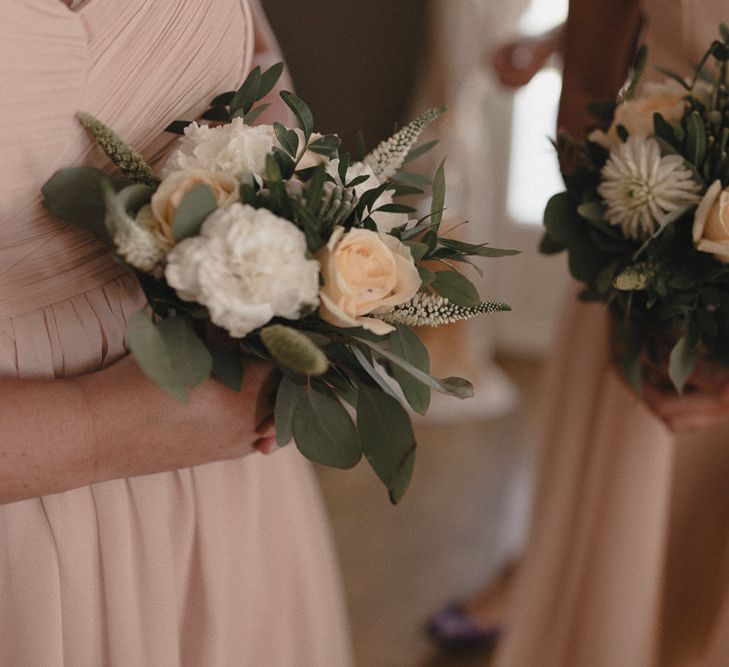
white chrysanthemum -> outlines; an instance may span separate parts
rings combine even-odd
[[[691,204],[698,202],[700,186],[693,178],[692,173],[685,165],[683,159],[676,155],[661,156],[659,143],[654,139],[631,137],[613,152],[602,171],[603,180],[598,189],[607,206],[605,216],[610,224],[620,226],[626,237],[637,240],[645,240],[661,227],[670,215]]]
[[[235,118],[231,123],[214,127],[193,123],[186,128],[178,149],[170,156],[162,172],[163,177],[174,171],[196,169],[231,172],[239,181],[251,174],[260,176],[264,174],[266,157],[278,143],[273,127],[268,125],[249,126],[240,118]]]
[[[228,331],[232,336],[241,338],[270,321],[275,316],[296,320],[304,309],[318,306],[319,282],[319,263],[306,257],[307,247],[303,232],[290,222],[266,210],[236,203],[225,209],[219,209],[206,219],[199,236],[186,239],[175,246],[168,256],[165,277],[181,298],[203,304],[208,308],[212,321]]]
[[[386,212],[374,210],[385,205],[393,203],[393,197],[390,190],[385,190],[373,204],[371,216],[380,232],[389,233],[392,229],[408,222],[408,214]],[[349,182],[361,176],[368,176],[368,179],[353,188],[358,198],[366,192],[380,187],[382,183],[377,177],[372,167],[364,162],[358,162],[350,165],[347,171],[347,181]],[[327,171],[335,180],[338,184],[343,185],[338,173],[339,165],[339,159],[334,159],[327,164]]]
[[[151,230],[135,223],[117,229],[113,240],[118,254],[131,266],[143,272],[151,274],[159,278],[162,274],[162,267],[165,257],[166,249],[160,242]]]

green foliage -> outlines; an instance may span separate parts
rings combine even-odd
[[[474,307],[480,303],[481,299],[475,286],[463,275],[454,271],[440,271],[435,273],[435,278],[430,286],[442,296],[454,303],[461,306]]]
[[[437,170],[433,181],[432,190],[431,219],[433,224],[437,230],[441,222],[445,204],[446,185],[445,178],[445,161],[442,161]]]
[[[687,380],[694,370],[698,356],[698,348],[690,344],[687,336],[680,338],[670,353],[669,362],[669,375],[678,392],[682,393]]]
[[[471,398],[474,394],[472,385],[467,381],[460,378],[435,379],[398,355],[386,350],[377,344],[364,338],[357,336],[353,339],[372,350],[376,356],[390,362],[408,374],[414,379],[435,390],[461,399]]]
[[[389,351],[399,356],[426,374],[430,374],[430,363],[427,349],[416,334],[408,327],[399,325],[396,330],[389,338]],[[425,415],[430,404],[431,390],[429,386],[414,378],[398,366],[392,366],[392,373],[401,388],[406,399],[414,411],[420,414]]]
[[[284,375],[279,385],[276,396],[274,412],[275,432],[278,445],[282,447],[289,443],[293,437],[293,418],[297,407],[305,392],[305,386],[303,382],[300,383],[295,381],[288,375]]]
[[[212,367],[212,356],[203,342],[197,335],[184,317],[173,317],[162,320],[156,324],[142,311],[130,318],[127,333],[127,337],[130,349],[144,373],[175,398],[186,403],[188,399],[188,392],[190,388],[199,384],[209,377]]]
[[[302,454],[314,462],[341,469],[349,469],[358,463],[362,454],[362,446],[356,427],[348,413],[333,393],[326,389],[315,389],[311,386],[306,386],[295,409],[292,422],[292,433],[297,447]]]
[[[298,121],[307,141],[312,133],[314,128],[314,122],[312,113],[308,106],[299,98],[292,93],[287,91],[282,91],[280,95],[282,99],[293,112]]]
[[[212,366],[211,371],[213,376],[229,388],[237,392],[241,391],[243,378],[243,366],[241,362],[240,354],[227,345],[220,345],[212,350]]]
[[[106,207],[104,184],[108,184],[114,191],[118,191],[129,185],[129,181],[108,175],[98,169],[91,167],[75,167],[58,171],[42,186],[43,202],[49,212],[68,223],[86,229],[105,242],[110,243],[105,221]]]
[[[396,399],[373,388],[363,386],[360,390],[357,406],[357,426],[365,456],[378,476],[388,489],[392,503],[397,504],[402,498],[411,480],[415,456],[416,442],[408,414]]]
[[[195,186],[185,194],[176,211],[173,221],[172,230],[176,243],[186,238],[198,235],[202,224],[209,215],[217,209],[217,202],[214,194],[210,188],[204,183]]]

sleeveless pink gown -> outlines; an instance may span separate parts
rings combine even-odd
[[[0,664],[12,667],[83,665],[337,666],[350,664],[346,619],[330,537],[312,470],[293,447],[267,457],[258,455],[174,472],[107,482],[55,495],[0,506]],[[76,110],[86,110],[107,122],[155,163],[163,159],[174,139],[162,131],[174,118],[191,118],[202,111],[214,93],[236,86],[251,67],[254,56],[252,13],[245,0],[91,0],[74,12],[57,0],[0,0],[0,373],[7,377],[57,378],[93,372],[123,356],[125,322],[144,302],[133,278],[123,272],[86,233],[60,224],[46,213],[40,202],[40,186],[57,168],[81,164],[108,164],[73,117]]]
[[[690,437],[674,438],[619,381],[609,362],[606,315],[603,306],[579,304],[574,293],[559,333],[547,380],[538,482],[530,540],[517,588],[511,624],[496,664],[511,667],[669,667],[673,665],[729,666],[729,422]],[[719,22],[729,20],[729,0],[648,0],[642,3],[647,22],[645,37],[652,61],[686,74],[718,33]]]

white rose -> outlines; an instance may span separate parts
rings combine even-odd
[[[225,207],[239,200],[239,192],[240,184],[232,174],[224,172],[213,172],[200,169],[191,169],[171,173],[163,180],[152,197],[150,204],[143,207],[137,214],[137,220],[151,230],[162,244],[168,249],[174,245],[173,224],[177,210],[184,196],[197,185],[206,184],[214,194],[219,207]]]
[[[392,326],[369,315],[384,311],[408,301],[417,293],[421,285],[421,280],[412,258],[409,248],[393,236],[364,229],[353,229],[345,233],[344,227],[336,227],[328,243],[319,253],[317,258],[321,264],[323,283],[320,296],[321,300],[320,315],[324,321],[343,328],[362,327],[382,336],[393,330]]]
[[[385,190],[375,202],[372,207],[373,212],[370,217],[372,218],[380,232],[389,232],[394,228],[406,224],[408,220],[408,214],[384,212],[374,210],[385,205],[393,203],[393,197],[390,190]],[[379,188],[382,184],[375,174],[371,166],[363,162],[359,162],[350,165],[347,171],[346,181],[350,182],[354,179],[361,176],[368,176],[367,180],[354,187],[355,194],[360,198],[364,192]],[[327,171],[335,180],[338,184],[343,185],[338,173],[339,159],[328,162]]]
[[[696,248],[700,251],[712,254],[719,260],[725,263],[729,263],[729,190],[722,190],[721,182],[716,180],[707,191],[696,210],[693,225],[693,240]]]
[[[225,209],[218,209],[202,224],[201,235],[184,240],[175,246],[167,258],[166,279],[182,299],[199,302],[207,307],[212,321],[240,339],[270,321],[275,316],[297,320],[303,310],[318,305],[319,279],[319,264],[314,260],[306,258],[307,248],[304,234],[292,223],[266,210],[236,203]]]
[[[163,170],[163,178],[175,171],[198,169],[229,172],[240,181],[251,175],[264,175],[266,157],[278,143],[272,125],[247,126],[241,118],[234,118],[231,123],[214,127],[195,123],[188,126],[178,148],[169,158]]]

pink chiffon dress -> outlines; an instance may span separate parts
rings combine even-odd
[[[558,335],[547,378],[539,472],[532,532],[518,583],[512,621],[496,664],[502,667],[670,667],[674,665],[729,666],[729,421],[690,436],[674,437],[620,381],[610,362],[607,318],[604,306],[578,303],[575,289]],[[642,5],[646,21],[645,37],[651,61],[687,75],[718,33],[719,22],[729,20],[729,0],[646,0]],[[647,74],[654,79],[661,76],[651,69]]]
[[[57,494],[0,506],[0,664],[10,667],[52,667],[67,665],[347,666],[350,662],[347,624],[336,561],[316,482],[308,463],[291,447],[268,457],[258,455],[161,474],[105,482]],[[85,109],[111,126],[158,166],[175,140],[163,130],[172,119],[196,117],[215,93],[238,86],[257,56],[254,51],[254,15],[245,0],[89,0],[74,11],[58,0],[0,0],[0,375],[13,378],[60,378],[95,372],[125,355],[125,321],[144,304],[137,283],[85,231],[60,224],[42,208],[40,186],[58,168],[87,164],[109,167],[73,115]]]

